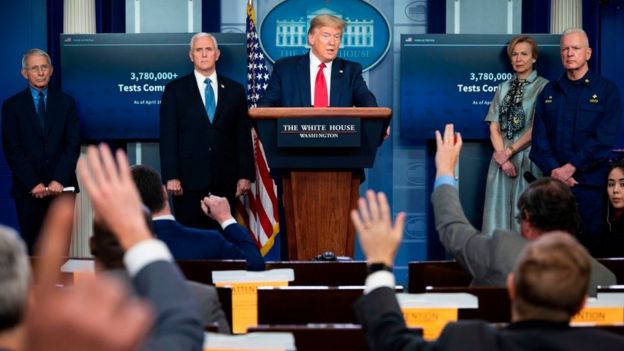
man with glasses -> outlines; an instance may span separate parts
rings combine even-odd
[[[323,14],[315,17],[310,22],[308,34],[309,53],[301,55],[283,58],[276,62],[266,91],[258,102],[258,107],[364,107],[376,107],[377,103],[375,97],[369,90],[362,77],[362,66],[358,63],[346,60],[337,57],[340,47],[342,36],[346,23],[341,19],[332,15]]]
[[[59,90],[48,86],[53,69],[49,55],[44,51],[36,48],[28,50],[23,56],[21,74],[29,83],[27,88],[4,101],[2,108],[2,135],[4,155],[12,172],[12,182],[11,195],[15,200],[18,219],[22,235],[31,254],[42,223],[52,198],[66,191],[77,191],[78,187],[75,172],[76,165],[80,150],[80,127],[73,98]]]
[[[440,240],[446,249],[473,278],[472,285],[481,286],[505,286],[507,275],[511,272],[521,250],[530,242],[550,232],[559,231],[574,235],[578,234],[579,220],[576,202],[571,190],[564,182],[551,177],[541,178],[531,183],[521,195],[517,203],[519,215],[520,233],[495,228],[491,236],[483,234],[468,222],[459,199],[459,194],[455,178],[455,166],[459,158],[462,142],[461,135],[454,132],[453,125],[448,123],[443,134],[436,132],[437,150],[435,158],[436,174],[433,193],[431,199],[436,227]],[[616,283],[615,275],[592,257],[589,294],[595,297],[597,285],[612,285]]]

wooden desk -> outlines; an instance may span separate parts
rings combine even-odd
[[[353,304],[363,293],[363,286],[349,288],[323,287],[289,287],[279,288],[258,288],[258,324],[297,324],[320,323],[358,323],[353,308]]]
[[[310,325],[260,325],[253,328],[249,328],[248,332],[289,332],[294,335],[296,347],[298,351],[316,351],[320,350],[329,351],[354,351],[369,350],[364,334],[360,325],[350,324],[312,324]],[[418,328],[410,328],[415,333],[422,336],[422,329]]]
[[[290,268],[294,270],[294,274],[295,280],[288,284],[292,286],[303,286],[318,285],[335,286],[358,285],[364,285],[367,273],[365,261],[347,261],[345,262],[333,261],[273,261],[266,263],[266,269],[275,269]]]
[[[597,261],[603,264],[607,268],[613,272],[616,276],[617,284],[624,284],[624,257],[620,257],[616,258],[597,258]]]
[[[177,260],[176,263],[186,278],[186,279],[206,284],[213,284],[212,279],[212,271],[229,270],[246,270],[246,260]]]
[[[510,302],[506,287],[433,287],[426,290],[429,292],[465,292],[477,296],[479,304],[479,309],[458,309],[458,319],[480,319],[495,323],[507,323],[511,321]]]
[[[216,287],[218,297],[225,315],[227,322],[232,330],[232,289],[229,287]]]
[[[421,293],[426,292],[427,286],[438,287],[455,287],[468,286],[472,279],[471,275],[467,272],[455,261],[446,260],[448,261],[419,261],[409,262],[408,267],[408,291],[411,293]]]

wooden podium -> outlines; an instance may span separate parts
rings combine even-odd
[[[356,207],[363,168],[372,168],[377,149],[383,140],[392,112],[390,108],[255,108],[248,111],[255,124],[271,170],[281,170],[289,260],[308,260],[325,251],[332,251],[338,256],[354,256],[355,231],[350,219],[350,210]]]

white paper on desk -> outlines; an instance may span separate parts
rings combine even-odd
[[[285,332],[254,332],[241,335],[229,335],[213,333],[205,333],[203,350],[206,351],[218,349],[219,350],[227,349],[244,350],[265,350],[269,349],[273,350],[296,351],[294,334]]]
[[[285,268],[283,269],[275,269],[264,271],[248,271],[240,270],[218,271],[213,271],[212,274],[214,284],[241,283],[275,282],[285,282],[294,280],[294,270],[291,268]]]
[[[85,273],[95,273],[95,265],[93,260],[87,259],[68,259],[61,267],[61,272],[70,273],[74,273],[78,272]]]
[[[610,307],[624,307],[624,292],[599,292],[595,298],[588,298],[584,307],[594,307],[598,308],[603,307],[609,308]]]
[[[396,295],[401,308],[450,308],[473,309],[478,308],[478,298],[472,294],[464,293],[430,293],[414,294],[400,293]]]

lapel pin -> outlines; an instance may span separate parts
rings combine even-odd
[[[225,88],[225,87],[222,83],[221,86],[220,84],[221,88]]]
[[[343,72],[343,70],[339,70],[339,73],[342,74]]]

